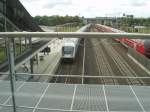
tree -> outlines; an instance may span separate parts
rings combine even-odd
[[[39,25],[45,25],[52,26],[59,25],[63,24],[68,23],[78,22],[79,24],[83,24],[83,19],[77,16],[72,17],[74,16],[67,16],[69,15],[64,16],[60,16],[56,15],[54,16],[39,16],[33,17],[33,20]]]

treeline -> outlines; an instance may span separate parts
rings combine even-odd
[[[67,23],[71,23],[76,22],[80,24],[83,24],[83,19],[78,16],[73,16],[75,17],[71,16],[65,15],[67,16],[37,16],[33,17],[33,20],[39,25],[43,25],[52,26],[61,25]]]
[[[129,27],[138,26],[145,26],[150,27],[150,18],[122,18],[121,21],[121,25]]]

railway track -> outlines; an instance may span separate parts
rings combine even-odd
[[[93,50],[95,54],[94,53],[93,57],[95,60],[95,62],[98,72],[99,73],[95,74],[94,75],[107,76],[113,75],[114,73],[111,68],[107,59],[105,55],[106,55],[103,51],[102,46],[101,48],[101,44],[98,40],[97,42],[97,39],[91,39],[87,41],[92,41],[91,42],[91,43],[89,42],[89,45],[86,46],[90,46],[93,47],[88,49],[93,49]],[[95,83],[100,84],[118,84],[118,82],[116,80],[112,79],[106,79],[108,80],[102,79],[97,79],[99,80],[92,79],[95,81],[92,81],[92,82],[96,81],[95,82]],[[91,71],[91,72],[91,74],[89,70],[85,75],[93,75],[92,73],[93,72],[95,71]],[[85,82],[88,83],[90,83],[90,81]],[[89,80],[93,80],[91,79],[86,79]],[[91,46],[94,45],[96,46]]]
[[[148,73],[143,70],[138,66],[136,65],[135,67],[135,63],[127,56],[128,51],[126,50],[128,49],[121,45],[117,46],[113,46],[112,45],[113,49],[117,50],[121,58],[122,57],[126,63],[126,65],[127,63],[129,67],[130,65],[130,70],[134,71],[133,72],[131,75],[135,77],[150,77]],[[140,79],[138,80],[141,84],[142,85],[150,85],[150,79]],[[112,42],[114,42],[114,40],[109,40]],[[135,85],[135,84],[138,85],[138,82],[137,84],[135,83],[136,84],[132,83]]]
[[[77,53],[77,55],[74,61],[72,62],[74,63],[65,62],[61,62],[61,63],[58,68],[58,69],[55,74],[58,75],[72,75],[70,74],[77,75],[81,75],[83,70],[83,52],[84,44],[84,40],[81,40],[79,47],[79,49]],[[53,77],[55,78],[51,78],[53,79],[48,82],[55,83],[64,83],[68,84],[69,83],[73,84],[76,83],[80,83],[82,82],[81,78],[77,78],[63,77]]]
[[[96,62],[96,66],[94,67],[97,67],[98,73],[94,75],[107,76],[115,76],[116,74],[117,71],[118,73],[118,69],[114,69],[116,65],[113,64],[116,64],[111,61],[110,60],[109,54],[106,51],[103,47],[102,43],[101,41],[103,40],[95,39],[91,39],[88,41],[91,41],[91,45],[95,45],[93,47],[94,53],[95,53],[93,57],[96,61],[94,62]],[[95,79],[95,83],[99,84],[103,83],[101,84],[120,84],[125,81],[121,80],[109,79],[102,78],[96,81]],[[88,75],[88,74],[91,75],[89,70],[86,75]],[[93,72],[95,71],[91,71],[92,74],[92,72]],[[119,74],[121,74],[120,71]],[[93,79],[88,79],[91,80]],[[90,82],[89,80],[88,83]],[[125,84],[127,83],[126,81]],[[92,82],[94,82],[93,80]]]
[[[107,42],[107,40],[103,39],[103,43],[102,41],[103,46],[106,50],[106,52],[110,53],[108,54],[109,56],[113,61],[117,67],[117,68],[120,72],[121,74],[119,75],[126,76],[137,76],[136,72],[134,72],[136,71],[132,69],[130,65],[126,62],[124,58],[121,56],[120,55],[110,44],[110,43]],[[142,85],[145,83],[141,80],[136,80],[126,79],[127,84],[132,85]]]
[[[128,58],[127,53],[127,49],[123,48],[122,47],[120,43],[114,43],[118,45],[113,45],[114,40],[110,39],[96,39],[92,38],[94,39],[87,39],[81,42],[81,44],[78,51],[77,56],[73,63],[61,63],[56,73],[58,75],[74,75],[101,76],[110,76],[114,77],[121,76],[133,77],[146,76],[150,76],[147,74],[139,67],[132,61]],[[54,77],[53,79],[48,82],[59,83],[72,83],[97,84],[116,85],[146,85],[150,84],[149,79],[129,79],[107,78],[102,77],[100,78],[83,78],[59,77]],[[146,75],[140,75],[144,73]]]
[[[117,49],[114,49],[111,43],[106,39],[91,39],[91,45],[88,45],[92,47],[94,51],[93,56],[94,54],[93,59],[94,57],[96,61],[95,62],[98,71],[97,75],[106,76],[120,76],[135,77],[139,77],[139,75],[141,73],[142,74],[143,72],[141,68],[139,66],[136,70],[135,67],[131,67],[133,66],[137,66],[138,65],[132,64],[134,65],[130,65],[130,63],[123,58],[127,56],[127,54],[123,56],[121,55],[120,54]],[[93,82],[97,84],[110,84],[131,85],[148,85],[148,79],[119,79],[111,78],[113,79],[103,78],[99,78],[99,80],[91,79],[86,80],[86,83],[93,83]],[[88,71],[86,75],[94,75],[90,73],[94,72],[95,71]],[[144,75],[148,77],[148,74]],[[95,80],[95,82],[93,81],[90,80]],[[139,70],[137,73],[136,71],[138,70]],[[93,44],[93,48],[92,46]],[[92,58],[91,56],[90,58]],[[134,63],[133,61],[132,63]],[[89,64],[88,62],[87,64]],[[90,74],[88,74],[89,72]]]

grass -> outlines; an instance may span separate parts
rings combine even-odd
[[[16,55],[18,55],[22,52],[26,50],[25,46],[23,44],[22,47],[22,51],[20,53],[20,45],[16,45]]]
[[[126,28],[125,31],[135,33],[133,32],[140,33],[150,33],[150,28],[142,28],[138,29],[132,28]]]
[[[5,60],[6,60],[6,57],[5,48],[0,48],[0,63]]]
[[[7,59],[5,51],[5,48],[4,47],[0,47],[0,63],[5,60]],[[16,55],[20,55],[20,47],[21,46],[17,45],[16,50]],[[25,48],[26,47],[22,45],[22,52],[26,50]]]

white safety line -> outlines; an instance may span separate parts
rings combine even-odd
[[[70,110],[73,110],[73,106],[75,97],[77,86],[76,84],[75,84],[73,96],[71,105]]]
[[[107,112],[109,112],[108,104],[107,99],[105,88],[104,84],[103,86],[103,90],[105,99],[105,101]]]
[[[66,112],[107,112],[105,111],[97,111],[83,110],[72,110],[62,109],[58,109],[44,108],[36,108],[36,110],[40,110],[49,111],[53,111]],[[19,108],[30,109],[34,109],[34,107],[22,106],[16,106]],[[5,107],[12,107],[12,105],[4,105],[6,106],[2,106]],[[113,110],[113,112],[114,112],[114,111]]]
[[[0,104],[0,106],[4,106],[6,105],[12,96],[9,96],[7,100],[2,104]],[[16,91],[19,91],[21,87],[25,84],[25,82],[23,83],[18,87]],[[2,81],[4,80],[0,80],[0,82]],[[1,110],[2,107],[0,107]]]
[[[16,92],[17,92],[24,86],[26,82],[24,82],[17,88]],[[9,96],[7,100],[2,104],[5,105],[6,105],[11,98],[13,96]]]
[[[18,91],[24,86],[26,82],[23,82],[17,89],[16,91]]]
[[[141,108],[143,112],[146,112],[143,106],[137,96],[131,85],[130,84],[130,88],[134,95]]]
[[[82,76],[82,84],[84,84],[84,77],[83,77],[85,73],[85,38],[84,41],[84,50],[83,59],[83,63]]]
[[[36,111],[36,109],[44,96],[46,93],[50,85],[51,84],[48,84],[42,95],[36,105],[33,111],[34,112]]]

